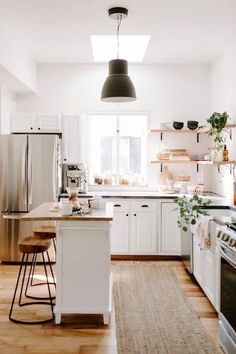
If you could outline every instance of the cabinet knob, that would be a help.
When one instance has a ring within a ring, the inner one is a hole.
[[[64,158],[64,162],[65,161],[68,159]]]
[[[40,130],[40,127],[38,127],[38,130]]]
[[[31,130],[33,130],[33,127],[30,127]]]
[[[126,214],[126,216],[129,216],[129,214]]]
[[[136,216],[136,214],[133,215]]]

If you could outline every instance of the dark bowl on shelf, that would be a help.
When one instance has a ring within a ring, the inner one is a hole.
[[[174,129],[179,130],[181,130],[183,128],[184,124],[183,122],[178,122],[174,121],[173,124]]]
[[[194,130],[198,128],[198,123],[199,125],[198,121],[187,121],[187,126],[190,130]]]

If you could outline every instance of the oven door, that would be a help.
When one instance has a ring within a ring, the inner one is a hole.
[[[236,353],[236,253],[233,251],[226,245],[220,241],[218,243],[218,248],[221,258],[221,284],[220,307],[220,332],[221,342],[227,354],[228,353]],[[227,351],[229,344],[231,349]],[[226,341],[228,335],[228,340]]]

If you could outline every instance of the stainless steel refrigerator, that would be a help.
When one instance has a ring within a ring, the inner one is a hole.
[[[21,257],[18,251],[17,242],[23,237],[32,234],[33,223],[21,221],[21,217],[27,212],[38,206],[44,202],[57,200],[61,185],[60,154],[60,140],[57,135],[37,134],[17,134],[13,135],[0,135],[0,261],[11,262],[19,261]]]

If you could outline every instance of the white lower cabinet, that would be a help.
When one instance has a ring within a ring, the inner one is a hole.
[[[126,201],[128,200],[119,199],[121,200],[113,200],[114,208],[114,216],[111,231],[111,254],[128,254],[139,255],[157,254],[157,239],[158,235],[157,224],[157,219],[156,202],[147,200],[140,200],[136,201],[132,200]]]
[[[146,211],[144,212],[136,212],[131,215],[131,241],[130,250],[132,254],[157,254],[157,231],[156,212],[150,212]]]
[[[194,267],[193,273],[196,279],[211,302],[217,309],[217,302],[216,281],[216,275],[215,256],[214,251],[210,249],[203,249],[199,246],[198,241],[194,235],[193,251]]]
[[[175,210],[176,206],[176,204],[172,202],[164,202],[162,203],[161,204],[161,226],[160,249],[160,253],[164,255],[180,255],[181,252],[180,247],[180,230],[177,223],[178,217],[178,210]]]
[[[126,212],[120,210],[116,210],[116,208],[115,207],[111,231],[111,250],[112,254],[128,254],[129,252],[129,223],[130,225],[129,218],[129,214]]]
[[[204,251],[203,264],[203,288],[206,294],[213,304],[214,302],[215,304],[215,270],[214,253],[210,250],[206,250]]]
[[[203,252],[200,246],[199,247],[198,242],[194,237],[193,248],[193,253],[194,265],[193,263],[194,271],[194,275],[196,279],[201,286],[203,285]]]

